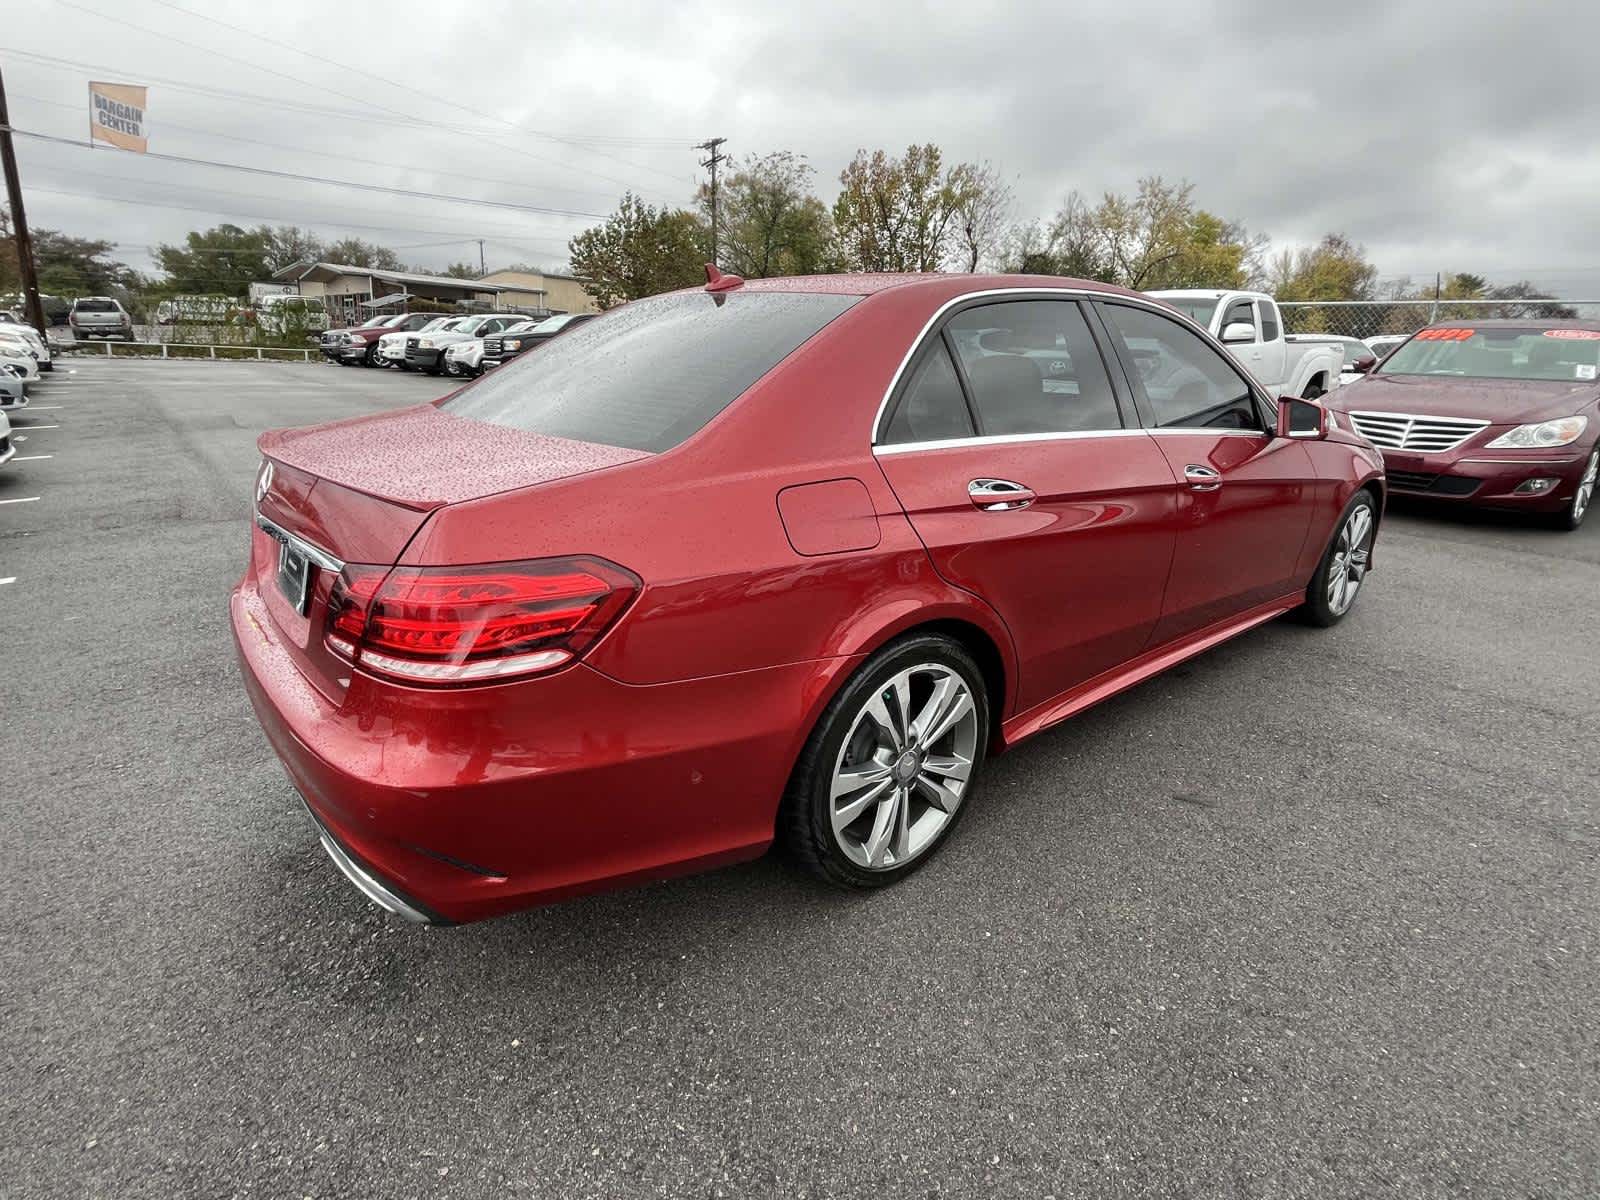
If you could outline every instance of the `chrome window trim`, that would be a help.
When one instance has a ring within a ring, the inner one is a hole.
[[[1083,440],[1135,436],[1148,436],[1154,431],[1141,427],[1111,430],[1077,431],[978,436],[892,444],[872,447],[874,455],[879,456],[911,452],[961,447],[1052,441]]]
[[[1039,286],[1018,288],[997,288],[966,292],[947,300],[932,314],[914,339],[894,372],[877,409],[871,429],[871,444],[875,453],[879,451],[883,420],[889,403],[910,363],[935,327],[950,309],[970,301],[999,297],[1017,298],[1022,297],[1087,299],[1106,298],[1144,308],[1177,321],[1200,333],[1208,341],[1211,336],[1206,330],[1169,305],[1138,296],[1095,289]],[[1093,431],[1096,436],[1130,431],[1124,430]]]
[[[336,573],[343,571],[345,563],[313,543],[285,529],[265,516],[257,509],[254,514],[255,521],[258,527],[277,540],[293,547],[315,566]]]

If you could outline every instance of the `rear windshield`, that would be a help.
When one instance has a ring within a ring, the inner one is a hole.
[[[118,308],[115,302],[106,300],[78,300],[73,303],[77,312],[117,312]]]
[[[1157,297],[1160,301],[1173,307],[1203,327],[1208,328],[1219,301],[1219,298],[1193,297]]]
[[[664,451],[693,435],[775,365],[859,299],[855,296],[767,292],[714,295],[694,291],[639,300],[547,342],[536,354],[525,355],[440,404],[448,412],[541,434],[653,452]]]
[[[1600,331],[1575,329],[1514,330],[1463,327],[1424,329],[1387,357],[1378,370],[1385,375],[1459,376],[1473,378],[1562,381],[1595,381],[1600,374]]]

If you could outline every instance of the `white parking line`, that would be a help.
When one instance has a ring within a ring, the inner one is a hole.
[[[12,459],[15,462],[36,461],[49,459],[53,457],[52,455],[33,455],[29,456],[19,456]]]
[[[0,578],[0,586],[16,582],[16,577],[6,577],[4,578]]]
[[[31,431],[59,429],[60,425],[31,425],[21,426],[18,428],[24,428]]]
[[[0,499],[0,504],[9,504],[31,502],[41,499],[37,497],[29,497],[5,499]]]
[[[38,405],[30,404],[27,411],[35,411],[58,410],[64,406],[54,405]]]

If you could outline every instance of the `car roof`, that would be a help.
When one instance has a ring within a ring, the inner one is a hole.
[[[1133,297],[1148,301],[1141,293],[1101,282],[1067,277],[1014,274],[929,273],[869,273],[776,277],[748,280],[737,290],[753,292],[799,292],[867,296],[890,291],[909,292],[918,291],[937,292],[945,296],[1005,289],[1069,289]]]

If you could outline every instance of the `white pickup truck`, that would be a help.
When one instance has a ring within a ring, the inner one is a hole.
[[[1210,331],[1270,393],[1314,399],[1338,387],[1344,359],[1341,343],[1312,336],[1284,335],[1282,319],[1275,301],[1264,293],[1208,289],[1156,290],[1146,294],[1173,306]]]

